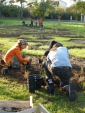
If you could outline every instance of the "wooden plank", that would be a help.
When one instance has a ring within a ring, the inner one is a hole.
[[[16,113],[18,112],[13,112],[1,111],[0,113]]]
[[[30,108],[16,113],[36,113],[36,111],[37,107],[33,107],[35,108]],[[39,113],[39,112],[38,111],[38,113]]]
[[[30,108],[30,101],[0,101],[0,108],[12,108],[10,107],[19,108]]]
[[[39,103],[36,110],[36,113],[51,113],[40,103]]]
[[[30,108],[19,112],[17,113],[51,113],[48,111],[47,110],[43,105],[39,103],[37,107]]]

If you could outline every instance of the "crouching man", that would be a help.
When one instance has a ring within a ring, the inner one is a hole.
[[[71,71],[72,67],[70,62],[69,55],[68,51],[66,47],[59,47],[61,46],[57,43],[55,44],[54,44],[52,48],[48,54],[47,56],[47,60],[43,63],[43,67],[45,70],[46,74],[48,78],[48,84],[49,86],[48,90],[50,90],[54,89],[53,79],[52,79],[54,75],[55,79],[56,77],[60,77],[59,78],[61,82],[61,86],[62,90],[66,92],[66,93],[69,97],[70,101],[74,101],[76,97],[76,93],[74,87],[75,86],[71,83],[69,83],[72,71],[71,73]]]

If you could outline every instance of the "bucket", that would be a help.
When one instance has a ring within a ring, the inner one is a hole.
[[[42,76],[37,74],[33,74],[28,76],[28,82],[27,80],[28,84],[28,87],[30,92],[32,93],[36,92],[34,91],[37,90],[41,88],[42,82]]]

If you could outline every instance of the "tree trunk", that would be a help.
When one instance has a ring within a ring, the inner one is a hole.
[[[84,16],[84,24],[85,22],[85,14]]]
[[[23,12],[22,7],[22,3],[21,1],[21,5],[20,14],[22,20],[23,18]]]
[[[1,10],[0,12],[0,19],[1,17]]]

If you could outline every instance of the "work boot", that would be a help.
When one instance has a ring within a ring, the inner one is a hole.
[[[20,69],[20,66],[16,65],[14,65],[13,64],[12,69]]]
[[[47,93],[50,94],[54,95],[54,84],[52,83],[48,85],[47,88]]]
[[[66,95],[69,96],[69,85],[66,85],[62,87],[62,89],[65,93],[66,91]]]
[[[69,87],[69,97],[70,101],[74,101],[76,99],[76,95],[75,88],[73,84],[70,84]]]
[[[7,75],[9,71],[13,70],[12,69],[12,66],[11,65],[9,66],[5,68],[4,68],[2,73],[3,75]]]
[[[65,91],[67,96],[69,96],[70,101],[74,101],[76,98],[76,94],[75,89],[73,84],[68,84],[70,85],[64,85],[66,86],[62,87],[62,90]]]
[[[6,76],[8,73],[8,68],[5,68],[4,70],[3,68],[2,75]]]
[[[12,66],[10,66],[12,65],[8,66],[8,70],[12,70]]]
[[[48,84],[47,89],[47,93],[50,94],[54,95],[54,84],[52,80],[53,79],[48,79]]]

